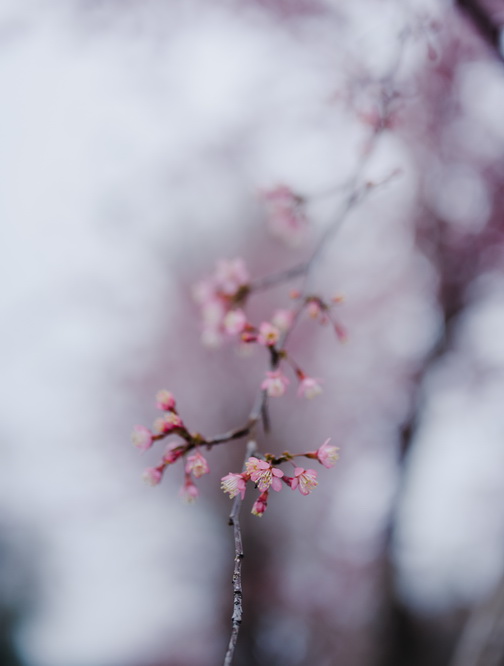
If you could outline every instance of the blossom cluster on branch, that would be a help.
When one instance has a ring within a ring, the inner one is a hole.
[[[289,368],[298,384],[297,395],[302,398],[311,399],[322,393],[321,380],[306,373],[296,362],[286,348],[287,339],[303,313],[322,325],[331,324],[338,338],[345,340],[344,328],[334,316],[333,309],[343,299],[337,295],[328,301],[315,294],[292,290],[289,295],[294,305],[290,308],[276,309],[269,319],[256,324],[250,321],[246,308],[249,297],[267,286],[287,281],[297,273],[307,275],[310,266],[308,262],[299,272],[288,271],[269,277],[269,282],[251,280],[246,264],[241,257],[230,259],[219,259],[213,274],[197,283],[193,290],[193,296],[200,308],[202,324],[202,344],[211,347],[219,346],[225,341],[234,341],[241,345],[257,345],[265,350],[270,364],[261,383],[257,403],[244,426],[224,434],[209,438],[189,430],[179,414],[173,394],[164,388],[156,394],[156,406],[163,412],[150,428],[140,425],[135,426],[132,435],[133,444],[142,451],[151,448],[156,441],[174,436],[167,446],[159,463],[145,470],[143,477],[146,482],[154,486],[160,483],[167,468],[180,460],[184,460],[184,481],[180,495],[189,502],[194,501],[199,494],[195,481],[211,470],[201,449],[211,450],[213,446],[248,436],[264,416],[268,398],[278,398],[284,395],[291,381],[284,372]],[[244,497],[248,481],[255,485],[261,493],[252,508],[252,513],[260,517],[266,509],[270,488],[278,492],[284,485],[307,496],[318,484],[317,471],[296,465],[294,458],[305,457],[316,460],[325,467],[332,467],[338,458],[338,448],[327,439],[318,449],[295,454],[285,451],[279,456],[269,453],[256,453],[247,458],[242,473],[230,473],[222,478],[221,487],[231,498]],[[279,186],[263,195],[269,214],[269,227],[273,234],[295,245],[308,224],[303,205],[305,200],[285,186]],[[287,462],[293,466],[292,476],[287,475],[279,466]]]

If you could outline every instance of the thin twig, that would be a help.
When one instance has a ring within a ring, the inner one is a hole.
[[[231,666],[238,637],[240,627],[243,615],[243,601],[241,567],[242,561],[244,557],[240,524],[239,517],[242,501],[241,497],[238,493],[234,500],[229,518],[229,524],[233,527],[235,556],[234,557],[234,566],[232,579],[233,591],[233,600],[232,629],[227,651],[225,657],[223,666]],[[257,446],[255,440],[250,440],[247,445],[243,468],[245,468],[245,463],[256,451]]]
[[[254,292],[266,289],[289,280],[300,275],[304,275],[306,273],[308,262],[304,262],[300,264],[284,271],[254,280],[250,284],[250,291]]]

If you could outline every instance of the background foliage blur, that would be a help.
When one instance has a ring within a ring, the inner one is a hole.
[[[273,498],[264,519],[245,518],[245,613],[237,665],[468,666],[503,662],[504,446],[504,239],[503,235],[504,69],[498,50],[499,4],[429,0],[228,0],[171,2],[167,0],[3,0],[0,6],[0,214],[2,221],[2,387],[0,500],[0,661],[7,666],[209,666],[221,661],[230,628],[232,543],[227,517],[230,501],[218,490],[218,478],[241,465],[243,443],[212,452],[210,478],[201,481],[202,498],[194,508],[179,504],[177,468],[158,489],[144,487],[139,478],[150,457],[139,458],[128,442],[131,426],[154,418],[153,395],[162,386],[176,393],[183,417],[194,429],[210,435],[244,423],[264,369],[265,357],[202,349],[191,285],[212,270],[218,257],[242,256],[255,277],[302,261],[340,209],[342,185],[352,177],[367,148],[387,76],[394,70],[392,110],[366,165],[364,179],[377,182],[399,169],[400,175],[354,210],[317,265],[316,286],[324,295],[345,294],[339,313],[350,339],[342,346],[329,331],[304,321],[291,343],[298,360],[324,382],[324,395],[306,404],[291,396],[271,404],[272,432],[260,444],[264,450],[315,448],[329,435],[341,448],[341,461],[333,471],[321,470],[319,488],[307,499],[287,492]],[[312,234],[305,247],[290,251],[269,237],[260,191],[284,182],[307,198]],[[251,303],[258,318],[289,304],[288,287],[279,287]]]

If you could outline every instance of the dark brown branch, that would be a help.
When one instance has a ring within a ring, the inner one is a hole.
[[[229,523],[233,528],[235,556],[232,580],[233,588],[233,600],[232,629],[227,651],[225,657],[223,666],[231,666],[238,637],[240,627],[243,615],[243,601],[241,567],[242,561],[244,557],[240,524],[239,517],[242,501],[240,494],[235,497],[229,519]],[[245,468],[245,463],[256,451],[256,441],[250,440],[247,445],[243,468]]]

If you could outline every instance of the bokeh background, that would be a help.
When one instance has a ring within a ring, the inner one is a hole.
[[[260,448],[271,451],[314,449],[328,436],[342,448],[337,468],[320,471],[320,485],[310,497],[284,492],[273,498],[262,520],[248,516],[250,497],[243,518],[245,616],[236,657],[237,666],[485,666],[503,664],[504,446],[504,67],[499,50],[499,26],[504,20],[500,3],[374,0],[2,0],[0,4],[0,198],[1,238],[0,662],[3,666],[209,666],[222,662],[230,628],[233,543],[227,521],[230,502],[219,490],[219,477],[241,466],[244,441],[211,453],[212,474],[200,481],[201,499],[191,507],[179,502],[180,470],[173,467],[160,487],[150,489],[140,481],[143,468],[157,460],[158,453],[137,454],[128,440],[133,423],[150,423],[155,415],[153,395],[161,386],[173,390],[186,423],[209,436],[245,422],[267,363],[264,353],[236,354],[230,345],[212,351],[201,346],[197,308],[190,298],[192,284],[213,271],[217,258],[242,256],[255,278],[306,260],[323,231],[337,219],[347,185],[367,153],[362,181],[378,182],[399,173],[352,211],[315,266],[314,285],[322,295],[345,294],[337,313],[349,335],[341,345],[330,330],[304,320],[289,343],[297,361],[312,375],[324,378],[324,395],[305,403],[291,394],[271,405],[272,433],[260,436]],[[285,183],[306,198],[311,235],[294,251],[271,238],[261,191]],[[252,298],[251,311],[258,321],[290,303],[287,284]],[[387,94],[387,116],[376,124]]]

